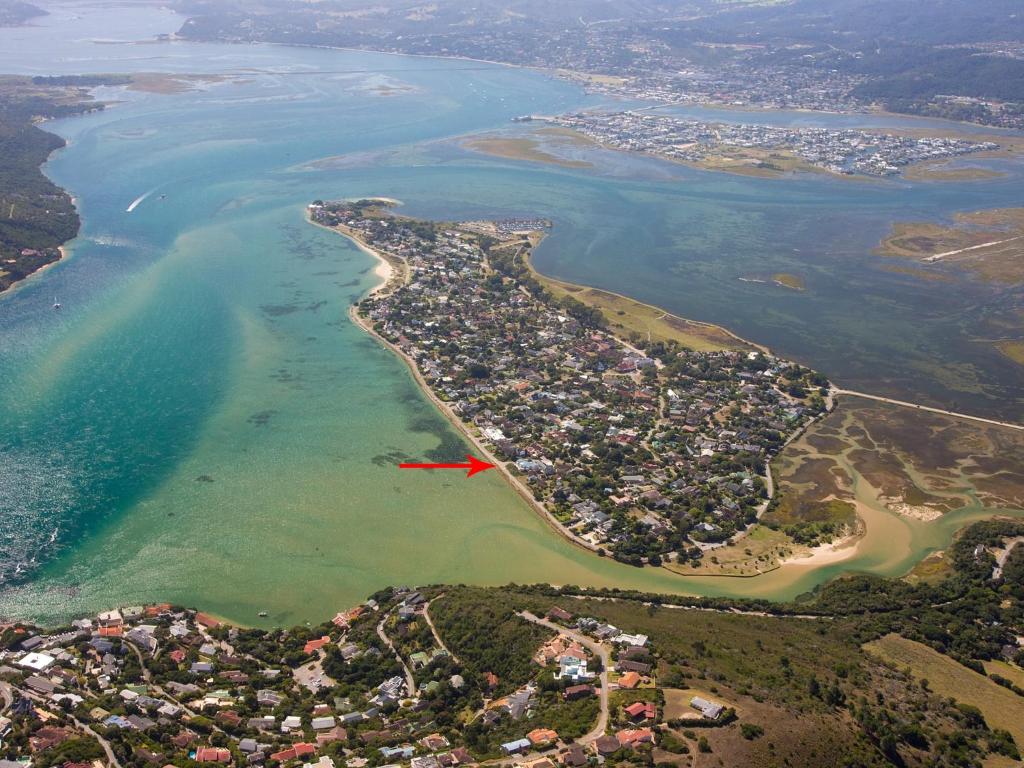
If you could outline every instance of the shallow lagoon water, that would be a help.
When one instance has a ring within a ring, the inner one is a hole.
[[[658,302],[685,315],[717,321],[820,367],[843,383],[940,399],[950,390],[931,369],[941,357],[935,345],[955,335],[975,296],[944,297],[941,312],[922,288],[879,278],[865,255],[893,215],[938,215],[955,209],[1007,204],[1020,190],[1020,175],[986,186],[841,185],[816,179],[764,181],[702,173],[610,153],[589,173],[491,160],[459,150],[449,137],[506,126],[514,114],[571,110],[591,102],[579,90],[535,73],[474,63],[278,47],[95,42],[95,36],[127,41],[173,29],[178,19],[132,12],[103,25],[77,4],[26,30],[0,31],[0,70],[33,73],[136,71],[245,72],[240,79],[173,96],[103,91],[124,102],[111,110],[53,124],[71,143],[48,164],[47,173],[78,196],[85,224],[70,258],[0,299],[0,574],[0,615],[27,615],[49,620],[118,603],[163,600],[194,604],[245,622],[266,609],[269,624],[319,619],[393,583],[544,581],[787,598],[851,567],[897,574],[949,538],[958,520],[927,525],[879,514],[857,559],[824,568],[790,567],[757,579],[689,578],[630,568],[582,552],[555,536],[497,477],[396,472],[401,457],[457,457],[467,448],[418,391],[402,364],[350,324],[345,309],[373,284],[372,263],[343,239],[305,224],[303,206],[315,198],[383,195],[400,198],[412,214],[435,217],[540,214],[557,223],[536,259],[543,270]],[[983,372],[985,388],[970,395],[976,403],[1019,402],[1021,383],[965,342],[950,353]],[[805,274],[807,294],[770,293],[737,280],[750,271],[784,271]],[[41,35],[69,40],[55,62],[37,47]],[[908,366],[888,358],[907,353]]]

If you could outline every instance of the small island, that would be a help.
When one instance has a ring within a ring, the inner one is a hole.
[[[637,333],[616,335],[603,309],[579,301],[567,289],[559,295],[544,287],[529,266],[529,255],[550,224],[541,220],[445,223],[396,216],[391,202],[375,200],[312,203],[308,211],[313,222],[339,230],[393,266],[394,278],[357,305],[354,320],[401,356],[439,409],[498,467],[505,478],[557,531],[582,547],[639,566],[698,564],[706,552],[743,534],[772,504],[774,492],[768,464],[784,446],[830,407],[829,382],[821,375],[727,336],[727,346],[691,348],[672,338],[655,340]]]

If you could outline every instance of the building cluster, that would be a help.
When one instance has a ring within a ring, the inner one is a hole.
[[[228,627],[210,616],[165,604],[108,611],[47,635],[23,624],[4,627],[0,655],[0,693],[11,702],[8,713],[0,719],[0,760],[6,768],[30,768],[36,759],[50,761],[54,748],[91,758],[84,765],[106,765],[131,758],[133,764],[188,765],[196,762],[241,765],[301,765],[307,768],[361,767],[420,755],[417,768],[450,768],[475,761],[464,748],[450,749],[446,738],[434,733],[436,714],[426,706],[427,696],[441,688],[436,679],[409,690],[405,675],[386,675],[396,664],[388,649],[375,644],[373,631],[383,608],[372,599],[317,629],[323,636],[306,630],[272,633]],[[417,591],[395,591],[383,615],[401,625],[414,619],[423,600]],[[424,670],[425,677],[439,670],[448,686],[459,689],[465,682],[439,664],[437,670]],[[347,674],[343,690],[333,677]]]
[[[656,344],[640,349],[606,331],[600,314],[576,302],[555,300],[528,277],[510,277],[527,242],[518,236],[484,237],[455,225],[437,225],[391,216],[355,202],[312,205],[311,216],[323,225],[336,226],[408,265],[409,280],[395,290],[366,299],[358,310],[377,332],[412,361],[430,388],[479,439],[517,475],[565,532],[585,545],[638,565],[700,557],[704,548],[725,541],[754,522],[767,503],[765,465],[786,441],[826,407],[820,395],[828,381],[817,374],[759,351],[700,352]]]
[[[48,632],[26,624],[0,626],[0,760],[2,768],[29,768],[36,764],[66,768],[102,768],[106,766],[188,766],[199,763],[327,768],[382,766],[453,768],[506,756],[532,768],[586,765],[606,753],[654,742],[658,708],[645,697],[618,702],[607,735],[590,730],[597,719],[597,675],[606,673],[611,691],[653,690],[656,661],[645,636],[627,634],[588,618],[573,621],[571,615],[555,607],[548,618],[579,629],[555,635],[536,651],[525,685],[506,689],[492,672],[471,675],[445,652],[413,670],[410,647],[442,640],[423,620],[430,601],[421,591],[392,588],[319,626],[270,631],[236,628],[201,613],[164,604],[107,611]],[[580,632],[607,646],[615,657],[614,670],[601,670]],[[562,710],[571,710],[579,742],[559,734]],[[468,712],[477,734],[465,739],[462,719]],[[704,708],[696,716],[715,721],[721,713]]]
[[[610,113],[579,113],[552,118],[556,124],[573,129],[606,146],[655,154],[686,162],[699,163],[725,150],[743,149],[781,151],[801,159],[811,165],[837,173],[876,176],[894,176],[909,164],[998,149],[998,145],[990,142],[975,142],[943,137],[913,137],[856,130],[836,130],[810,127],[786,128],[752,124],[710,123],[641,111],[630,111]]]

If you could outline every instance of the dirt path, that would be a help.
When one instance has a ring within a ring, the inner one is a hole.
[[[444,597],[444,592],[425,604],[423,616],[433,635],[435,641],[440,648],[456,663],[460,663],[458,657],[454,655],[444,642],[431,619],[429,611],[431,603]]]
[[[410,697],[415,696],[416,690],[415,680],[412,672],[387,635],[384,629],[385,623],[391,614],[389,611],[381,620],[378,624],[376,630],[378,635],[385,644],[391,651],[404,670],[406,681],[407,692]]]
[[[856,391],[837,388],[833,388],[832,395],[846,395],[858,397],[888,404],[920,410],[961,419],[969,420],[1012,429],[1024,431],[1024,425],[985,418],[946,410],[934,407]]]

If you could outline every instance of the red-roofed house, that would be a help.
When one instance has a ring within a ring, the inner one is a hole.
[[[343,629],[347,629],[351,623],[361,616],[365,611],[365,607],[361,605],[345,611],[337,613],[332,621],[337,626]]]
[[[637,687],[641,681],[641,677],[636,671],[631,671],[624,674],[618,681],[619,688],[629,689],[633,689]]]
[[[653,743],[654,739],[653,732],[650,728],[643,728],[639,729],[627,729],[620,731],[615,735],[622,747],[633,747],[640,744],[649,743]]]
[[[282,762],[286,762],[301,757],[306,757],[315,754],[315,745],[308,743],[300,743],[295,744],[288,748],[270,755],[270,759]]]
[[[557,732],[551,729],[543,728],[537,728],[528,733],[527,737],[534,746],[553,743],[559,738]]]
[[[312,640],[307,642],[304,647],[304,654],[311,654],[319,650],[329,643],[330,643],[330,636],[324,636],[316,640]]]
[[[623,708],[625,713],[632,721],[641,722],[649,719],[653,720],[656,716],[656,705],[652,702],[643,702],[637,701]]]
[[[586,698],[595,694],[595,690],[593,686],[588,684],[578,684],[566,688],[563,692],[563,698],[568,701]]]
[[[230,762],[231,758],[231,754],[229,750],[225,748],[213,747],[205,747],[197,750],[195,758],[196,762],[203,762],[226,763]]]
[[[201,612],[196,614],[195,619],[196,623],[208,628],[215,628],[219,626],[221,622],[209,615]]]

